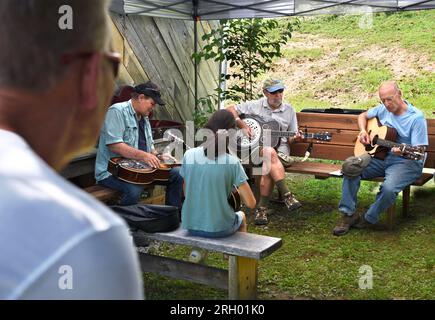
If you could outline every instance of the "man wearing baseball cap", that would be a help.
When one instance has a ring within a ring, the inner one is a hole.
[[[297,132],[294,138],[288,138],[282,137],[276,151],[272,146],[263,146],[254,148],[250,154],[248,159],[241,159],[243,164],[249,162],[255,164],[259,164],[261,160],[258,159],[258,154],[262,159],[262,174],[260,186],[260,199],[254,212],[256,225],[264,225],[268,223],[267,215],[269,199],[275,184],[288,210],[292,211],[301,207],[301,204],[289,190],[285,182],[285,171],[284,166],[291,165],[290,152],[290,144],[301,139],[298,129],[296,113],[293,107],[289,104],[283,102],[283,97],[285,86],[281,80],[268,78],[263,84],[263,91],[264,97],[257,100],[244,102],[237,105],[229,106],[228,110],[233,113],[236,120],[236,124],[247,136],[252,137],[254,134],[252,130],[240,117],[241,115],[258,117],[265,121],[275,120],[279,123],[281,131],[288,131]],[[234,154],[236,151],[229,149]]]
[[[108,172],[108,162],[113,157],[122,157],[142,161],[152,167],[157,168],[160,164],[156,149],[155,151],[151,128],[148,116],[155,107],[156,103],[163,106],[165,104],[161,97],[160,90],[157,85],[150,81],[134,86],[130,100],[114,104],[108,109],[104,123],[101,130],[97,154],[95,170],[95,178],[98,183],[104,186],[122,192],[121,205],[130,205],[137,204],[144,189],[142,185],[133,184],[119,179]],[[182,187],[182,178],[179,174],[179,168],[172,168],[170,172],[170,178],[167,184],[166,193],[166,204],[175,206],[181,209]]]

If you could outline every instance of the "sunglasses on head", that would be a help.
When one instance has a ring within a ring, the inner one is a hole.
[[[278,89],[278,90],[271,92],[269,92],[270,94],[275,95],[279,93],[283,93],[284,89]]]

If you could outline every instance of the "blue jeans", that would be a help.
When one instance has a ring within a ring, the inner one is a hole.
[[[342,196],[339,206],[339,211],[345,215],[351,216],[355,212],[357,204],[357,195],[360,185],[361,179],[369,179],[377,177],[385,177],[384,181],[381,185],[375,201],[370,207],[364,216],[367,221],[373,224],[379,221],[379,214],[384,211],[394,204],[399,192],[419,178],[422,172],[423,164],[421,161],[409,160],[399,156],[394,155],[390,153],[384,161],[373,158],[370,163],[364,170],[360,176],[352,178],[343,177]]]
[[[122,192],[121,201],[120,205],[124,206],[137,204],[139,202],[140,196],[144,189],[144,185],[138,185],[130,183],[120,180],[115,177],[111,175],[107,178],[100,181],[97,183],[104,186]],[[155,182],[154,185],[165,185],[166,189],[165,204],[178,207],[181,211],[182,199],[182,189],[183,179],[179,173],[179,167],[175,167],[170,170],[170,174],[168,182]]]

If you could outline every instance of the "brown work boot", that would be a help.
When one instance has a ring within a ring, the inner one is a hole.
[[[257,225],[265,225],[268,223],[267,214],[267,207],[256,207],[254,211],[254,223]]]
[[[369,227],[372,226],[372,224],[367,221],[364,217],[364,215],[361,215],[360,218],[357,223],[356,223],[351,227],[359,229],[371,228]]]
[[[365,219],[364,214],[361,214],[360,217],[359,222],[354,225],[351,227],[358,229],[367,229],[381,231],[386,229],[386,226],[378,223],[373,224],[369,222]]]
[[[302,205],[294,196],[291,192],[287,192],[284,196],[283,198],[284,202],[286,205],[288,210],[291,211],[295,210],[301,207]]]
[[[356,213],[355,213],[351,216],[343,215],[339,222],[333,230],[333,234],[336,236],[341,236],[347,233],[348,233],[349,229],[354,226],[358,223],[360,222],[360,215]]]

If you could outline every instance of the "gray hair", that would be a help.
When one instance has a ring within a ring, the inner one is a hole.
[[[3,46],[0,50],[0,87],[9,87],[32,90],[52,87],[64,74],[67,69],[61,62],[61,55],[87,52],[102,51],[108,44],[110,32],[108,22],[107,10],[108,4],[106,0],[50,0],[46,1],[36,0],[0,0],[0,42]],[[59,8],[65,4],[72,8],[73,28],[62,30],[58,23],[64,13],[59,13]]]

